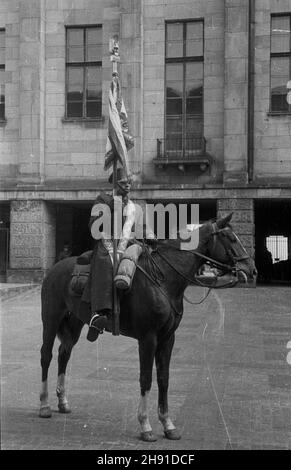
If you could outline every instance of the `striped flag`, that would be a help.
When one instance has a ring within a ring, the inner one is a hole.
[[[115,158],[117,158],[117,165],[123,167],[128,176],[130,173],[128,158],[128,151],[134,146],[133,139],[129,132],[127,114],[121,94],[121,87],[118,76],[114,75],[109,90],[109,113],[108,136],[106,146],[106,151],[104,169],[107,170],[112,166]]]

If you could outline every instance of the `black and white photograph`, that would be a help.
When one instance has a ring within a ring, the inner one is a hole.
[[[211,455],[223,463],[227,455],[248,456],[247,451],[291,451],[291,0],[0,0],[0,306],[1,358],[1,451],[78,451],[76,465],[89,455],[91,466],[194,465]]]

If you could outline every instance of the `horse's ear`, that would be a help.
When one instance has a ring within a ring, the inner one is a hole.
[[[225,228],[229,223],[232,218],[233,213],[230,213],[229,215],[223,218],[218,219],[216,223],[219,229]]]

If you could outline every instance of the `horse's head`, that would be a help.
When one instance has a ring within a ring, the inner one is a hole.
[[[214,260],[228,267],[230,271],[238,275],[239,280],[246,282],[250,281],[254,282],[257,276],[257,272],[254,261],[243,246],[237,235],[235,234],[230,225],[232,214],[219,219],[214,222],[208,222],[201,227],[202,242],[205,246],[207,255]]]

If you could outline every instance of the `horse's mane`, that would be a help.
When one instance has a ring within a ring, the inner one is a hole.
[[[162,249],[169,250],[173,249],[176,250],[182,250],[181,245],[182,243],[186,243],[191,236],[191,230],[188,230],[189,234],[189,235],[188,239],[182,238],[181,233],[183,233],[183,230],[177,232],[177,238],[160,240],[157,241],[157,245],[158,249]],[[200,228],[201,227],[211,227],[212,225],[216,220],[217,219],[211,219],[201,224]],[[200,231],[201,234],[204,231]]]

